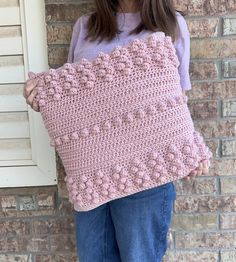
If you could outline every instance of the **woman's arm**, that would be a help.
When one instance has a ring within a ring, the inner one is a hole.
[[[69,63],[73,63],[74,61],[74,50],[78,40],[81,28],[82,19],[80,16],[80,19],[79,17],[73,27],[71,40],[69,50],[67,61]]]
[[[184,91],[190,90],[191,89],[191,85],[189,72],[190,56],[190,34],[188,29],[187,24],[183,16],[178,12],[177,11],[177,16],[178,24],[180,29],[180,33],[178,38],[175,42],[174,44],[176,51],[180,64],[178,68],[180,77],[180,83],[183,90]]]

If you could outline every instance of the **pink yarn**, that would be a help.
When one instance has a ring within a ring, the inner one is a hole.
[[[119,46],[108,54],[101,53],[91,62],[83,58],[79,63],[66,63],[60,68],[37,74],[31,74],[30,78],[37,77],[41,79],[35,100],[39,105],[43,120],[51,139],[51,146],[54,146],[62,161],[67,175],[65,179],[69,194],[69,199],[77,211],[88,211],[106,202],[185,177],[198,166],[199,162],[205,159],[209,161],[212,156],[201,135],[195,129],[187,104],[187,96],[183,95],[178,72],[179,62],[170,37],[161,32],[156,32],[142,39],[136,39],[124,46]]]

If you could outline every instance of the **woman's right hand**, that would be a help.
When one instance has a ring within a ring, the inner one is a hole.
[[[35,88],[37,84],[38,80],[39,79],[30,79],[25,82],[23,92],[23,96],[25,97],[27,105],[28,103],[34,111],[39,112],[39,106],[34,101],[34,99],[37,94],[37,92]]]

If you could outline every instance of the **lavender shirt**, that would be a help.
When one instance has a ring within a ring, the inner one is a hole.
[[[84,38],[86,35],[86,24],[89,17],[89,14],[81,16],[76,22],[73,28],[72,36],[69,51],[67,62],[71,63],[78,62],[83,58],[90,60],[94,59],[100,51],[107,53],[111,52],[117,45],[121,45],[126,44],[130,41],[136,38],[142,38],[153,32],[145,29],[137,35],[132,35],[128,36],[128,32],[136,27],[141,20],[140,15],[140,11],[135,13],[117,13],[117,22],[120,30],[124,31],[119,34],[116,38],[109,42],[105,40],[98,44],[98,40],[93,42],[85,41]],[[190,49],[190,36],[186,22],[184,18],[180,13],[176,12],[178,21],[180,28],[180,37],[175,41],[174,45],[180,64],[178,69],[180,77],[180,83],[183,90],[191,90],[191,85],[189,73]]]

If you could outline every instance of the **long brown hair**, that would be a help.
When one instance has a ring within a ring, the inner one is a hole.
[[[173,0],[137,0],[137,4],[140,11],[141,21],[139,25],[131,31],[130,30],[129,34],[137,34],[144,29],[154,31],[163,31],[166,35],[171,36],[173,42],[178,38],[179,30],[178,24],[176,16],[176,11],[177,11],[184,15],[183,11],[175,10]],[[119,31],[118,26],[116,20],[116,15],[119,5],[119,0],[95,0],[95,11],[91,13],[91,14],[88,20],[87,28],[88,28],[87,35],[85,39],[89,39],[93,41],[100,37],[100,42],[105,39],[109,41],[113,39]]]

